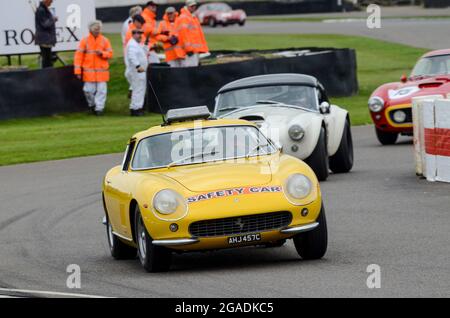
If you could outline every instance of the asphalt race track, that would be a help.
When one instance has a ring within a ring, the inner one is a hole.
[[[364,19],[360,20],[357,19],[349,21],[345,20],[341,21],[337,20],[326,22],[272,22],[250,21],[242,28],[237,26],[210,28],[205,28],[205,33],[216,34],[336,34],[361,36],[423,48],[436,49],[448,48],[450,41],[450,33],[446,30],[450,30],[450,19],[431,19],[427,20],[413,19],[383,20],[382,24],[380,29],[368,29]]]
[[[121,161],[121,155],[110,155],[0,168],[0,288],[106,296],[141,297],[235,297],[380,296],[450,296],[450,184],[430,183],[415,176],[411,139],[403,139],[400,145],[385,147],[379,146],[374,136],[373,127],[355,127],[356,165],[352,174],[334,175],[322,185],[329,226],[329,250],[324,259],[319,261],[303,261],[299,259],[291,242],[280,248],[252,248],[175,256],[172,272],[160,274],[146,274],[137,261],[114,261],[109,254],[104,226],[100,223],[103,215],[100,196],[102,177],[109,168]],[[79,264],[82,272],[82,289],[70,290],[66,286],[68,264]],[[368,264],[381,265],[381,289],[368,289],[366,285]],[[33,295],[35,292],[13,292],[0,290],[0,294]],[[55,294],[38,294],[38,296],[50,296]]]

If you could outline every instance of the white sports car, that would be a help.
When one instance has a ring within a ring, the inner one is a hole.
[[[313,77],[300,74],[275,74],[251,77],[238,80],[228,84],[220,89],[217,96],[214,115],[218,118],[235,118],[248,120],[256,123],[267,136],[275,143],[282,147],[284,152],[305,161],[315,172],[319,180],[323,181],[327,179],[330,170],[335,173],[349,172],[353,166],[353,146],[349,113],[344,109],[330,104],[323,86]]]

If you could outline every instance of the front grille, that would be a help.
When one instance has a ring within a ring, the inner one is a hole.
[[[274,230],[288,226],[292,221],[292,213],[285,211],[279,212],[261,214],[219,219],[200,221],[192,223],[189,228],[190,233],[195,237],[204,237],[227,236],[231,235]]]
[[[412,108],[403,108],[401,109],[396,109],[389,112],[389,115],[392,121],[395,123],[399,124],[412,123]],[[397,110],[401,110],[405,112],[406,114],[406,118],[404,122],[396,122],[394,119],[394,114]]]

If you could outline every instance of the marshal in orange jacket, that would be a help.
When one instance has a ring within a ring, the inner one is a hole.
[[[157,28],[156,13],[146,8],[147,9],[144,9],[141,15],[145,20],[146,21],[145,26],[146,29],[150,29],[152,33],[151,32],[150,43],[150,47],[157,43],[159,40],[157,30]]]
[[[200,23],[197,17],[192,15],[187,8],[182,8],[181,13],[176,22],[176,29],[179,35],[180,40],[183,45],[184,52],[205,53],[209,52],[205,37]]]
[[[173,46],[169,41],[171,36],[175,36],[179,37],[175,24],[177,22],[171,23],[166,13],[160,23],[158,29],[159,39],[163,44],[165,52],[166,57],[166,61],[168,62],[179,59],[184,59],[186,56],[186,52],[183,50],[182,43],[179,38],[179,43]]]
[[[110,78],[109,67],[109,59],[111,59],[113,55],[113,51],[109,40],[102,35],[95,37],[91,34],[81,40],[79,47],[75,54],[74,65],[74,69],[75,75],[82,75],[83,82],[108,82]]]

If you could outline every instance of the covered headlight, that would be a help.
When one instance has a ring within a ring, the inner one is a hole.
[[[302,140],[305,134],[305,132],[303,128],[299,125],[295,124],[297,125],[293,125],[289,128],[288,133],[290,138],[295,141],[299,141]]]
[[[393,113],[393,117],[394,121],[398,123],[402,123],[405,122],[406,118],[406,113],[402,110],[398,110]]]
[[[166,215],[170,215],[175,213],[179,214],[180,213],[184,213],[187,209],[186,202],[184,198],[180,194],[173,190],[169,189],[165,189],[158,192],[155,196],[153,200],[153,206],[156,211],[161,214]]]
[[[305,198],[311,193],[312,189],[312,183],[309,178],[302,174],[292,174],[286,181],[285,188],[285,192],[288,197],[297,200]]]
[[[380,112],[383,108],[385,103],[383,99],[379,97],[375,96],[375,97],[370,98],[368,105],[370,110],[373,112]]]

